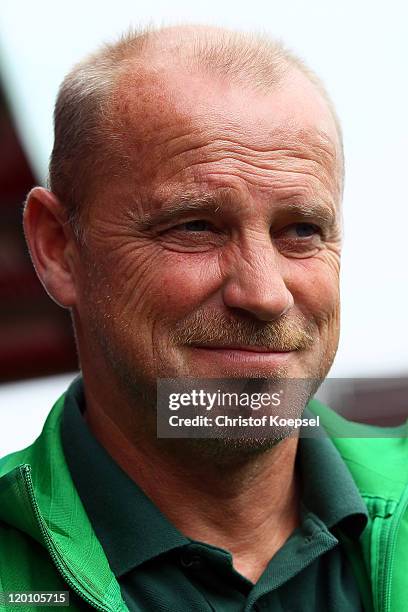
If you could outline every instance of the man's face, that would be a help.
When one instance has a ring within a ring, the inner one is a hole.
[[[285,377],[325,377],[332,362],[338,345],[340,241],[339,186],[340,153],[334,122],[323,101],[305,77],[294,71],[273,93],[256,92],[206,76],[188,76],[176,70],[142,97],[129,79],[117,91],[115,112],[119,118],[125,163],[123,171],[95,189],[87,229],[87,243],[78,273],[79,297],[75,312],[82,368],[99,367],[102,362],[120,385],[155,387],[157,377]]]

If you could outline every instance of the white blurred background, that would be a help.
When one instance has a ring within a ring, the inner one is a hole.
[[[344,200],[345,237],[342,267],[342,329],[340,346],[330,377],[406,377],[408,372],[408,258],[407,254],[408,204],[406,185],[408,138],[408,70],[408,4],[402,0],[385,2],[344,0],[340,2],[318,0],[281,2],[256,0],[250,2],[209,0],[205,2],[149,0],[104,2],[72,0],[68,2],[2,0],[0,7],[0,65],[4,90],[23,146],[38,181],[44,182],[52,141],[52,111],[58,85],[72,64],[104,40],[111,40],[131,25],[189,22],[212,23],[245,30],[261,30],[281,39],[305,60],[323,79],[333,99],[343,126],[346,158],[346,184]],[[0,455],[29,443],[39,433],[45,416],[58,395],[73,377],[74,373],[57,377],[0,385]]]

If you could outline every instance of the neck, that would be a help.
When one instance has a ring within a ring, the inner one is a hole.
[[[151,435],[145,435],[130,440],[126,428],[121,428],[98,404],[87,397],[86,420],[94,435],[119,465],[143,490],[176,527],[188,537],[223,548],[231,552],[235,569],[255,583],[272,557],[299,523],[298,490],[294,467],[298,439],[289,438],[261,453],[240,453],[238,449],[226,459],[200,452],[200,445],[190,445],[184,440],[159,440]],[[201,445],[201,450],[205,452],[205,445]]]

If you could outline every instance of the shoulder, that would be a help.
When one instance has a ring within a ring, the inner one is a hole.
[[[348,421],[314,398],[309,403],[308,408],[315,414],[320,416],[320,422],[347,465],[363,496],[376,496],[397,501],[408,491],[408,421],[399,427],[387,428],[379,427]]]

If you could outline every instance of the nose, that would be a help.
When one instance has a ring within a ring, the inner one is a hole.
[[[245,252],[238,250],[222,290],[223,301],[226,307],[245,311],[260,320],[267,321],[276,320],[291,309],[294,304],[293,296],[286,286],[278,261],[279,256],[270,240],[266,239],[265,242],[247,245]]]

